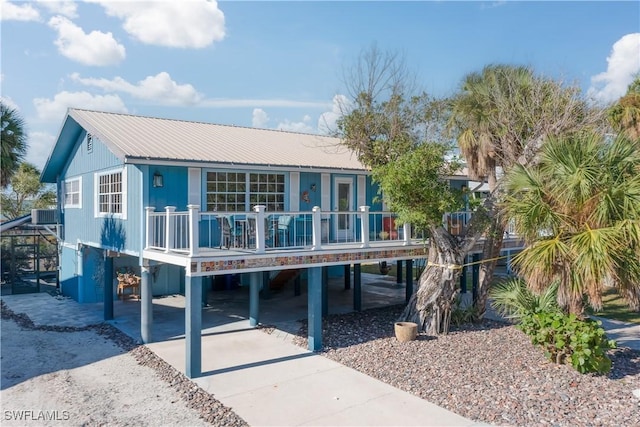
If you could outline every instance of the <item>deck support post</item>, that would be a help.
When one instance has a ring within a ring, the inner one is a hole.
[[[396,263],[396,282],[398,285],[402,284],[403,280],[403,261],[401,260],[397,260]]]
[[[354,284],[353,303],[353,307],[355,311],[361,311],[362,307],[362,303],[361,280],[361,264],[357,263],[359,264],[354,264]]]
[[[107,255],[107,251],[103,251],[105,255],[104,260],[103,290],[104,296],[103,300],[104,300],[103,306],[104,312],[104,320],[114,320],[114,307],[113,284],[113,258]]]
[[[413,293],[413,260],[409,258],[406,262],[406,281],[405,298],[405,302],[408,303]]]
[[[294,296],[300,296],[301,294],[301,273],[300,273],[295,277],[294,282]]]
[[[186,303],[185,310],[185,326],[186,366],[185,373],[188,378],[195,378],[200,376],[202,372],[202,345],[201,341],[202,319],[201,297],[202,293],[202,277],[194,277],[187,275],[185,278],[185,299]]]
[[[351,287],[351,266],[350,264],[346,264],[345,266],[344,264],[344,289],[348,291]]]
[[[475,303],[478,297],[478,286],[479,280],[480,264],[479,262],[481,258],[481,254],[473,254],[472,258],[473,262],[472,269],[472,301]]]
[[[250,275],[250,302],[249,325],[253,327],[257,326],[259,322],[259,296],[261,281],[261,272],[251,272]]]
[[[268,271],[263,271],[262,274],[262,289],[260,293],[261,297],[264,299],[270,299],[271,297],[270,278],[270,272]]]
[[[463,265],[461,269],[460,282],[460,289],[461,289],[460,293],[462,294],[466,294],[467,292],[467,266]],[[464,258],[464,262],[466,265],[467,261],[467,257]]]
[[[313,267],[308,269],[308,349],[311,351],[320,351],[322,348],[322,303],[323,297],[322,274],[322,267]]]
[[[141,309],[141,333],[142,343],[152,343],[153,315],[152,290],[150,275],[150,267],[144,264],[141,268],[141,282],[140,287]]]
[[[323,317],[327,316],[328,312],[328,267],[324,266],[322,269],[322,315]]]

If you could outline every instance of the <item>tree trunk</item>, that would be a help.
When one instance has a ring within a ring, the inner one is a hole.
[[[476,321],[482,319],[485,313],[489,289],[493,279],[497,261],[495,258],[499,258],[503,242],[505,229],[498,217],[493,217],[490,229],[487,233],[483,246],[482,260],[492,260],[480,263],[478,286],[477,289],[477,299],[472,303],[474,304]]]
[[[442,227],[432,227],[431,232],[428,264],[420,277],[417,289],[413,294],[399,320],[417,323],[419,331],[425,331],[431,335],[444,334],[448,333],[451,316],[451,312],[454,307],[458,289],[458,285],[464,254],[459,241]]]

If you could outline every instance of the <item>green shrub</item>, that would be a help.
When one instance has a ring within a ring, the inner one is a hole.
[[[606,354],[607,350],[617,347],[615,341],[607,339],[604,329],[600,327],[601,322],[590,319],[582,320],[572,314],[568,315],[558,312],[539,312],[522,316],[518,327],[531,338],[532,343],[543,347],[546,357],[557,363],[569,363],[577,370],[582,373],[592,372],[603,373],[609,372],[611,368],[611,361]]]
[[[557,302],[557,283],[550,286],[541,294],[537,294],[531,291],[523,280],[516,278],[497,283],[490,290],[489,295],[491,299],[491,305],[499,314],[507,318],[517,321],[523,317],[539,312],[561,312]]]
[[[451,312],[451,322],[454,326],[459,327],[463,325],[475,322],[478,317],[478,310],[474,304],[470,304],[464,307],[462,305],[462,298],[458,295],[454,306]]]

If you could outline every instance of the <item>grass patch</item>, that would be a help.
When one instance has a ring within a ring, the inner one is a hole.
[[[603,295],[603,310],[596,312],[590,308],[586,311],[590,314],[610,319],[631,323],[640,324],[640,312],[630,310],[623,299],[613,287],[605,291]]]

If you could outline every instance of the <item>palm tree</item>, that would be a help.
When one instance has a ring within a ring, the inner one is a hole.
[[[27,136],[25,130],[25,125],[23,120],[16,109],[10,108],[0,101],[0,109],[1,117],[0,121],[1,127],[1,156],[0,160],[1,164],[1,174],[0,187],[6,188],[15,172],[16,172],[27,151]]]
[[[633,139],[640,138],[640,76],[637,76],[628,89],[626,95],[619,99],[617,103],[610,108],[608,115],[609,120],[614,129],[618,132],[622,132],[626,134],[628,138]]]
[[[539,164],[533,167],[516,166],[507,174],[505,184],[508,195],[504,204],[504,216],[514,220],[517,232],[525,238],[528,246],[512,260],[518,271],[534,291],[541,292],[553,284],[558,285],[558,302],[565,310],[578,315],[582,314],[584,296],[595,310],[599,310],[602,305],[601,297],[605,282],[616,286],[632,309],[640,310],[640,141],[620,136],[608,143],[603,136],[595,133],[582,133],[567,137],[551,138],[543,146]]]
[[[448,126],[456,137],[462,154],[466,161],[469,175],[473,179],[487,182],[492,197],[497,197],[496,191],[499,185],[498,173],[500,169],[507,171],[516,164],[533,161],[544,137],[575,131],[584,127],[600,124],[598,112],[590,109],[580,95],[580,90],[575,87],[566,87],[562,83],[534,75],[529,66],[487,65],[480,73],[471,73],[465,77],[460,91],[451,101],[452,114]],[[504,232],[504,227],[498,212],[493,212],[483,251],[483,260],[495,260],[500,254]],[[488,288],[492,282],[496,261],[481,264],[477,299],[474,303],[480,318],[485,312]]]

